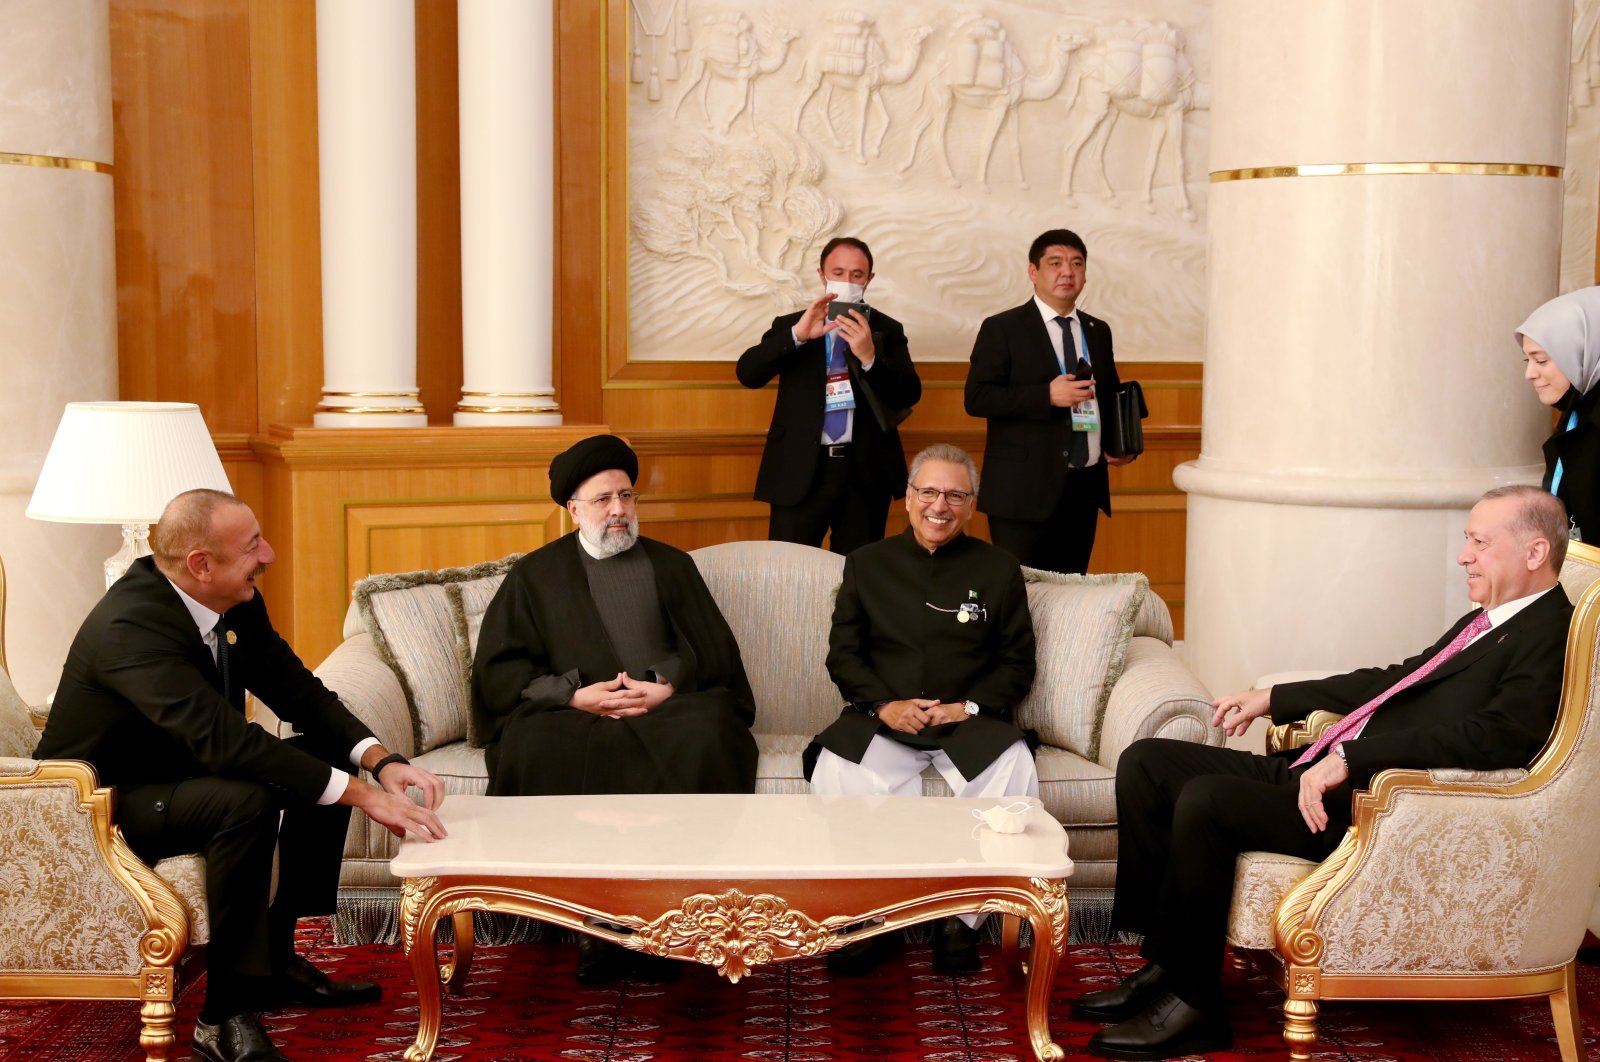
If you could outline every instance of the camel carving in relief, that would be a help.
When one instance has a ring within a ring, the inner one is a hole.
[[[917,126],[913,130],[910,150],[899,172],[906,172],[914,164],[922,136],[931,127],[934,150],[954,187],[962,186],[949,160],[947,137],[951,113],[958,106],[988,111],[988,118],[979,138],[977,182],[988,192],[988,168],[999,134],[1010,124],[1020,188],[1029,188],[1023,169],[1020,132],[1015,114],[1022,103],[1047,100],[1057,95],[1064,82],[1075,51],[1089,42],[1087,37],[1066,32],[1054,36],[1046,69],[1038,73],[1029,71],[997,19],[969,12],[954,23],[951,41],[926,88]]]
[[[902,84],[912,76],[919,62],[924,40],[934,32],[929,26],[916,26],[908,32],[906,45],[898,60],[891,62],[883,39],[876,29],[874,17],[861,11],[844,11],[829,17],[833,24],[819,53],[810,57],[803,66],[800,81],[800,97],[794,114],[794,131],[799,134],[804,113],[820,89],[824,126],[834,146],[843,152],[848,146],[835,125],[831,107],[836,90],[856,93],[856,119],[855,158],[861,162],[866,162],[869,110],[874,104],[882,124],[871,146],[872,157],[878,157],[891,119],[881,97],[882,87]]]
[[[1185,54],[1183,33],[1166,22],[1144,23],[1122,21],[1096,32],[1096,41],[1079,59],[1073,97],[1081,100],[1089,116],[1063,149],[1062,190],[1067,206],[1075,206],[1073,179],[1078,159],[1085,146],[1095,142],[1106,202],[1114,207],[1118,200],[1105,171],[1105,149],[1120,114],[1155,120],[1144,175],[1143,201],[1148,212],[1155,213],[1152,187],[1162,145],[1170,137],[1174,147],[1174,181],[1184,219],[1197,220],[1187,193],[1184,154],[1184,119],[1188,111],[1210,109],[1210,88],[1199,82]]]
[[[758,41],[750,19],[742,13],[708,15],[697,41],[691,77],[673,109],[674,121],[688,97],[699,88],[701,110],[705,122],[724,135],[741,115],[749,113],[751,126],[755,130],[754,83],[757,78],[778,71],[785,61],[790,45],[800,34],[795,30],[781,27],[768,33],[767,47]],[[737,104],[716,121],[711,118],[709,100],[713,83],[719,81],[729,84]]]

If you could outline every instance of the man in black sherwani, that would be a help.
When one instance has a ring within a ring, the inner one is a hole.
[[[910,526],[903,534],[860,548],[847,557],[833,617],[827,667],[847,702],[839,718],[818,736],[806,753],[809,780],[817,793],[921,796],[923,768],[933,765],[958,797],[1037,796],[1038,782],[1029,739],[1013,722],[1013,712],[1031,687],[1035,671],[1035,643],[1024,580],[1019,564],[1008,552],[964,534],[977,503],[978,473],[969,455],[954,446],[938,444],[921,451],[913,461],[905,497]],[[942,921],[934,938],[934,966],[943,973],[966,973],[979,968],[976,930],[982,916],[964,915]],[[829,954],[829,966],[836,974],[858,974],[877,966],[898,944],[897,934],[880,934]]]
[[[579,530],[528,554],[512,568],[484,616],[473,671],[473,730],[485,743],[490,795],[621,793],[752,792],[758,751],[750,731],[755,704],[734,637],[688,553],[637,534],[637,456],[620,438],[605,434],[581,441],[551,461],[551,497],[569,509]],[[580,934],[579,981],[600,984],[620,974],[625,959],[645,978],[669,978],[678,972],[677,963],[631,952]]]

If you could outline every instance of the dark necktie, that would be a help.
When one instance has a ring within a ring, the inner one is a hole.
[[[1059,316],[1054,319],[1061,330],[1063,355],[1061,364],[1076,363],[1072,373],[1079,379],[1086,379],[1092,376],[1092,370],[1088,362],[1083,358],[1075,340],[1071,324],[1071,318]],[[1088,432],[1073,430],[1069,453],[1069,465],[1073,468],[1085,468],[1089,462],[1089,447]]]
[[[224,620],[220,616],[213,630],[215,638],[217,666],[222,680],[224,697],[231,700],[231,689],[229,671],[229,648],[228,631]]]
[[[849,348],[847,341],[836,333],[830,333],[825,337],[825,346],[828,351],[826,375],[833,376],[847,371],[845,355]],[[826,410],[823,427],[826,438],[831,442],[837,442],[844,434],[848,426],[848,410],[844,409]]]

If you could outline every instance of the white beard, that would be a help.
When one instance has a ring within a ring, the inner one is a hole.
[[[626,530],[614,529],[608,530],[604,524],[592,528],[586,525],[581,525],[578,530],[585,540],[602,559],[617,555],[633,547],[638,540],[638,521],[636,515],[629,515]]]

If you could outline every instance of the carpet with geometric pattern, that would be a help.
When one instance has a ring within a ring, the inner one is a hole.
[[[913,946],[869,977],[832,979],[820,958],[762,967],[733,986],[705,967],[687,965],[679,981],[664,986],[624,982],[602,988],[580,988],[573,980],[575,949],[570,943],[537,942],[477,949],[466,994],[445,999],[443,1033],[435,1058],[443,1062],[646,1062],[650,1060],[814,1062],[848,1059],[989,1062],[1031,1059],[1020,993],[995,972],[993,950],[986,947],[984,971],[955,979],[932,971],[928,946]],[[1548,1006],[1542,1000],[1489,1003],[1333,1004],[1323,1007],[1317,1057],[1332,1062],[1550,1062],[1559,1058]],[[396,947],[337,947],[325,922],[307,922],[301,929],[301,949],[333,976],[377,981],[385,990],[382,1004],[354,1011],[280,1011],[263,1020],[290,1059],[398,1060],[416,1036],[416,998],[408,967]],[[12,1002],[0,1002],[0,1058],[30,1062],[138,1062],[138,1006],[130,1002]],[[1080,993],[1114,983],[1138,964],[1135,949],[1121,945],[1073,945],[1058,975],[1051,1011],[1051,1031],[1070,1059],[1089,1058],[1083,1046],[1098,1026],[1072,1021],[1067,1008]],[[1282,999],[1265,979],[1229,969],[1225,986],[1233,1008],[1236,1047],[1212,1059],[1287,1058],[1280,1031]],[[1600,967],[1579,965],[1579,993],[1587,1041],[1593,1046],[1600,1022]],[[188,1059],[188,1041],[204,990],[199,979],[182,988],[174,1059]]]

